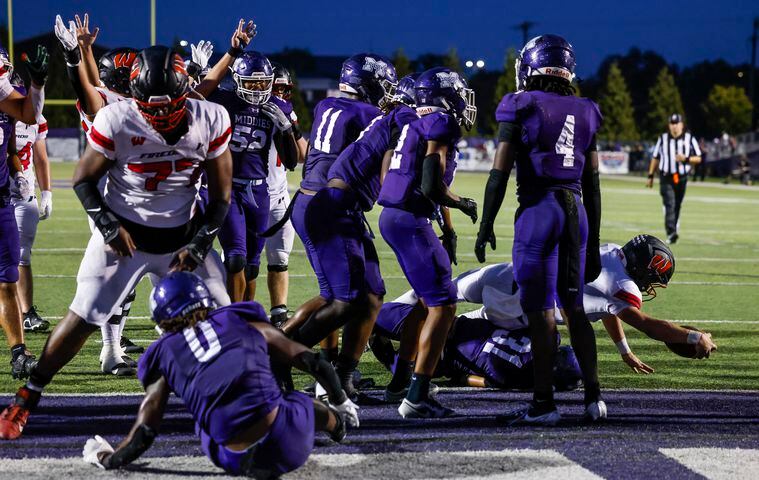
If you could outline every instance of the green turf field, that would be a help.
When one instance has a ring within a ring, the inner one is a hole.
[[[684,322],[712,332],[720,351],[704,362],[675,357],[664,346],[628,329],[629,343],[634,352],[657,371],[651,376],[636,375],[624,364],[600,324],[596,325],[599,342],[599,364],[603,387],[628,388],[660,388],[759,389],[759,366],[756,361],[759,348],[759,317],[754,309],[759,298],[759,188],[725,187],[720,185],[690,183],[681,220],[681,240],[673,249],[676,256],[676,271],[672,285],[655,300],[644,304],[644,311],[658,317]],[[68,187],[54,190],[54,211],[51,219],[41,222],[34,251],[35,301],[42,315],[56,320],[64,314],[74,294],[77,269],[90,234],[82,207]],[[661,204],[657,189],[646,191],[640,178],[607,179],[602,179],[603,201],[602,242],[624,243],[636,233],[648,233],[664,237]],[[98,361],[99,334],[94,334],[77,358],[56,377],[48,390],[55,392],[127,392],[141,390],[137,380],[118,378],[100,373]],[[289,307],[293,309],[319,291],[298,239],[290,262],[291,282]],[[129,338],[146,345],[157,336],[146,313],[149,283],[146,279],[140,286],[130,319],[125,331]],[[515,204],[514,189],[511,185],[497,223],[498,251],[487,253],[490,262],[511,261],[512,217]],[[461,214],[453,212],[459,238],[459,265],[453,269],[455,274],[478,266],[472,250],[476,228]],[[387,300],[391,300],[409,288],[389,248],[379,236],[376,241],[388,290]],[[454,187],[457,193],[481,199],[486,179],[484,174],[459,173]],[[370,353],[361,364],[361,371],[383,385],[388,379]],[[53,164],[53,179],[68,180],[73,170],[73,164]],[[39,353],[47,334],[30,334],[26,342],[33,352]],[[6,373],[0,375],[0,392],[13,392],[19,384]],[[268,308],[268,293],[262,281],[259,300]],[[376,233],[377,208],[369,217]],[[468,305],[459,305],[459,311],[466,311]]]

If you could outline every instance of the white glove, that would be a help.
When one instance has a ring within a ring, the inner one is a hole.
[[[20,172],[16,172],[14,175],[14,180],[15,186],[20,196],[24,201],[28,202],[32,200],[34,196],[34,191],[32,187],[29,183],[25,176]]]
[[[44,220],[50,217],[52,212],[53,207],[52,200],[52,192],[48,190],[41,191],[39,206],[40,216],[39,215],[40,220]]]
[[[347,424],[353,428],[358,428],[359,424],[358,411],[359,407],[355,404],[347,397],[344,403],[337,405],[333,405],[347,423]]]
[[[105,467],[100,461],[99,454],[103,452],[112,453],[115,451],[110,444],[104,439],[98,435],[93,438],[88,439],[82,451],[83,459],[86,462],[104,469]]]
[[[66,51],[71,51],[78,48],[78,44],[76,30],[76,26],[74,21],[70,21],[67,29],[60,15],[57,15],[54,30],[56,36]]]
[[[206,69],[213,52],[213,44],[209,41],[201,40],[197,46],[191,43],[191,51],[192,61],[196,63],[200,66],[202,70]]]
[[[267,102],[267,103],[261,106],[262,110],[275,124],[277,128],[281,131],[285,131],[291,128],[292,124],[289,119],[279,107],[275,104],[271,102]]]

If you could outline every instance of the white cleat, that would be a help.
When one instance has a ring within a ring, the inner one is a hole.
[[[603,421],[607,418],[607,406],[603,400],[599,400],[586,405],[585,412],[583,418],[585,422],[591,423]]]
[[[404,398],[398,409],[399,414],[405,419],[422,418],[443,418],[448,417],[454,414],[454,410],[444,407],[433,398],[429,398],[420,402],[415,404]]]
[[[120,347],[116,347],[104,346],[101,351],[100,357],[101,369],[103,373],[109,373],[118,376],[135,376],[137,372],[134,360],[130,358],[122,351]]]

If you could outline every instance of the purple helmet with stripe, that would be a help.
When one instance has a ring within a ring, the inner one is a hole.
[[[436,67],[422,73],[415,82],[415,88],[417,111],[422,114],[438,109],[442,109],[454,116],[462,126],[470,130],[475,123],[477,111],[474,91],[467,86],[466,80],[456,72],[444,67]]]
[[[570,84],[574,78],[574,74],[576,63],[574,50],[571,44],[561,36],[550,34],[546,34],[534,38],[527,43],[518,54],[515,64],[516,74],[516,90],[524,90],[528,77],[539,76],[550,76],[563,79]]]
[[[230,69],[232,73],[232,77],[236,85],[236,92],[238,96],[247,102],[254,105],[263,105],[270,99],[272,90],[274,77],[274,70],[269,60],[261,53],[254,51],[245,51],[236,59]]]
[[[198,275],[190,272],[172,272],[161,279],[151,292],[149,299],[150,308],[153,320],[157,323],[166,320],[187,315],[199,309],[212,309],[216,307],[215,303],[206,285]]]
[[[395,103],[402,103],[412,107],[416,107],[416,102],[415,83],[421,74],[417,72],[416,73],[412,73],[400,79],[395,88],[395,91],[392,100]]]
[[[396,71],[391,61],[383,56],[369,53],[360,53],[350,57],[343,62],[339,82],[340,91],[357,95],[365,101],[380,107],[391,100],[397,79]]]

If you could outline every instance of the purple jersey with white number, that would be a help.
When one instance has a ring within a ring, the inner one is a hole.
[[[273,122],[263,111],[259,106],[253,105],[243,100],[233,91],[218,89],[210,96],[209,100],[222,105],[228,112],[233,130],[229,146],[233,159],[233,177],[241,179],[266,179],[268,172],[268,161],[270,149],[274,148],[272,139],[276,129]]]
[[[431,217],[437,206],[422,193],[421,186],[423,163],[427,150],[427,141],[434,141],[448,145],[444,181],[448,186],[452,183],[456,167],[456,147],[461,135],[460,126],[450,114],[443,112],[434,112],[426,115],[404,126],[379,195],[378,202],[381,206],[397,208],[421,215]]]
[[[380,189],[380,175],[383,158],[387,150],[394,147],[404,126],[419,118],[414,109],[401,104],[384,116],[375,118],[361,134],[358,139],[346,148],[339,156],[330,169],[327,178],[339,178],[348,184],[356,195],[361,209],[365,211],[371,210],[378,197]]]
[[[533,373],[531,368],[532,354],[529,329],[507,330],[499,328],[486,319],[459,316],[456,320],[446,344],[441,367],[449,373],[457,375],[475,375],[485,377],[491,385],[503,388],[525,388],[531,386]]]
[[[341,97],[329,97],[318,103],[314,111],[313,123],[310,139],[310,148],[304,166],[301,187],[307,190],[317,191],[326,186],[328,171],[341,152],[349,145],[354,142],[373,119],[381,115],[381,111],[375,106],[356,99]]]
[[[597,105],[589,99],[537,91],[524,91],[506,94],[496,109],[496,121],[513,123],[521,126],[521,144],[518,150],[517,165],[518,196],[562,188],[581,193],[581,178],[587,152],[601,123],[602,117]]]
[[[268,322],[263,306],[254,302],[242,302],[218,309],[209,314],[207,319],[179,332],[163,335],[151,345],[139,360],[138,377],[145,387],[163,375],[173,392],[181,398],[199,426],[218,444],[224,444],[241,431],[265,416],[281,402],[282,394],[271,372],[267,344],[261,333],[246,322]]]
[[[4,187],[9,184],[10,179],[9,176],[9,171],[7,163],[7,156],[8,144],[12,134],[15,123],[15,120],[6,114],[0,112],[0,133],[2,137],[0,140],[0,188]]]

